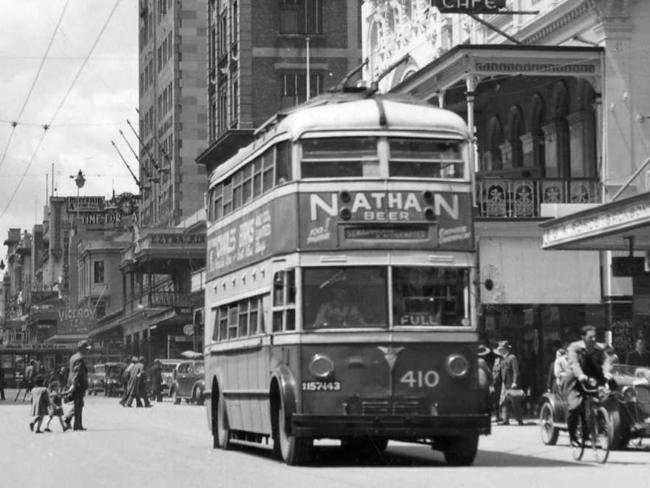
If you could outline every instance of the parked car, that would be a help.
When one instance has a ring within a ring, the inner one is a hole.
[[[162,369],[161,373],[162,377],[162,386],[161,391],[163,395],[169,395],[171,398],[172,387],[174,380],[174,371],[176,367],[183,359],[159,359],[162,365]]]
[[[188,403],[195,403],[202,406],[204,399],[205,381],[204,376],[205,372],[203,360],[183,360],[178,363],[174,371],[174,378],[171,393],[174,403],[179,404],[183,398]]]
[[[608,411],[612,427],[610,433],[610,444],[613,449],[624,449],[631,440],[650,437],[650,368],[616,364],[611,371],[617,385],[616,389],[608,394],[604,402],[604,406]],[[567,406],[566,392],[558,391],[544,393],[540,403],[540,425],[542,442],[547,445],[556,445],[560,432],[566,432]]]
[[[127,364],[120,362],[107,362],[94,365],[89,372],[88,385],[89,383],[88,393],[96,395],[100,392],[104,392],[105,396],[114,396],[122,393],[121,373]]]

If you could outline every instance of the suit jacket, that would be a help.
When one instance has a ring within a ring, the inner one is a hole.
[[[511,384],[515,384],[519,385],[519,378],[520,374],[518,362],[516,355],[510,352],[501,360],[501,376],[503,385],[505,389],[511,388]]]
[[[73,393],[79,393],[83,394],[88,388],[88,371],[83,356],[79,351],[71,356],[69,366],[68,387],[73,387]]]

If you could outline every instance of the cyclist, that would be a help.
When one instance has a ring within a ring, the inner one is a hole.
[[[606,363],[607,357],[605,347],[596,341],[596,328],[591,325],[585,325],[582,329],[582,339],[571,343],[568,348],[568,358],[570,370],[566,378],[566,389],[568,393],[568,407],[567,426],[572,444],[577,441],[575,433],[579,417],[585,415],[584,404],[585,393],[584,384],[589,380],[591,389],[597,385],[603,385],[607,383],[608,379],[603,367]]]

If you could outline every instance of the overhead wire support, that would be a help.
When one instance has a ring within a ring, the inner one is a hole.
[[[145,165],[140,164],[139,156],[133,148],[121,129],[120,128],[119,132],[125,142],[140,165],[146,177],[150,179],[152,177],[151,176]]]
[[[160,171],[160,168],[156,162],[155,159],[146,145],[132,125],[128,119],[127,118],[127,123],[140,143],[141,147],[145,150],[151,161],[154,167],[157,171]]]
[[[140,183],[139,180],[131,169],[124,157],[117,147],[114,141],[111,140],[111,143],[117,152],[127,169],[133,178],[137,186],[140,187]]]

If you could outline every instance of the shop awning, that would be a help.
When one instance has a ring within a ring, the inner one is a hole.
[[[492,45],[459,45],[433,61],[392,88],[391,92],[410,93],[421,98],[428,99],[456,86],[471,88],[474,83],[488,77],[509,75],[540,76],[573,76],[587,79],[597,91],[600,91],[603,47]]]
[[[599,206],[545,222],[539,225],[543,228],[543,249],[582,250],[629,250],[631,246],[637,250],[650,250],[650,193],[643,193],[632,197],[604,204]]]

